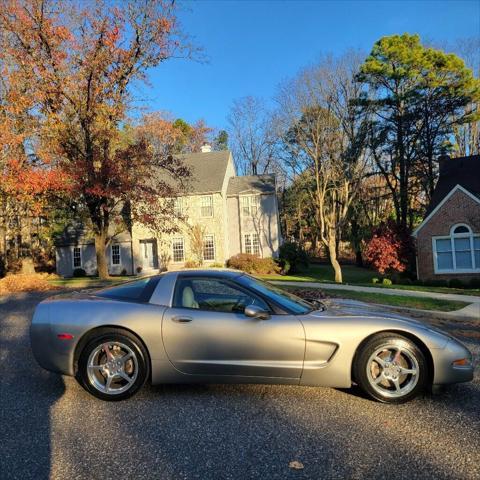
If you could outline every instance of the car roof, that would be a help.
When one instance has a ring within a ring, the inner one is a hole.
[[[244,272],[236,270],[230,269],[211,268],[209,269],[188,269],[171,272],[167,273],[174,273],[180,276],[198,277],[203,276],[212,276],[226,278],[237,278],[245,274]]]

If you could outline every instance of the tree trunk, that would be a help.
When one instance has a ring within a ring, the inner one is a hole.
[[[335,282],[338,283],[342,283],[343,280],[341,267],[337,259],[336,248],[336,243],[335,238],[330,238],[329,241],[328,250],[330,262],[334,270],[335,274]]]
[[[106,238],[107,236],[105,232],[100,232],[102,233],[95,234],[95,245],[97,265],[98,275],[100,279],[109,279],[108,265],[106,255]]]
[[[364,267],[363,262],[362,252],[360,247],[357,247],[355,250],[355,262],[356,266],[360,267]]]

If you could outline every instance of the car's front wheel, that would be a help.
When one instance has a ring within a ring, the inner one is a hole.
[[[414,398],[425,388],[428,378],[428,366],[424,354],[416,344],[406,337],[396,334],[386,333],[376,335],[363,345],[356,358],[354,368],[355,379],[364,392],[374,399],[386,403],[402,403]]]
[[[140,341],[133,335],[128,332],[118,331],[110,331],[95,336],[88,342],[81,352],[78,363],[78,369],[76,377],[80,384],[90,393],[103,400],[115,401],[123,400],[132,396],[142,387],[149,375],[148,353]]]

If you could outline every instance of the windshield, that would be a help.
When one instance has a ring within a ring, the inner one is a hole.
[[[269,283],[259,280],[248,275],[243,275],[241,278],[241,282],[245,285],[270,298],[280,306],[295,314],[305,314],[310,312],[313,310],[313,306],[308,302],[288,292]]]

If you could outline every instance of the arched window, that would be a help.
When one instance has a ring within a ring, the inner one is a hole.
[[[436,274],[449,273],[465,273],[480,272],[480,235],[474,234],[469,226],[465,224],[458,224],[451,227],[449,236],[433,237],[434,269]]]

